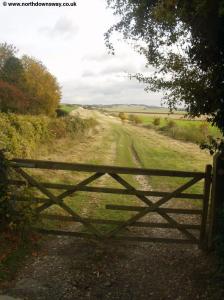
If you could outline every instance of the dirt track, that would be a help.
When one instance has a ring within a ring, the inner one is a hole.
[[[208,270],[212,263],[210,259],[195,247],[152,244],[108,243],[102,244],[87,240],[58,237],[47,241],[43,243],[41,251],[37,257],[29,259],[24,268],[17,277],[14,287],[6,293],[24,299],[40,300],[61,299],[68,300],[77,299],[123,299],[127,300],[132,299],[186,299],[220,299],[219,296],[216,298],[210,298],[208,286],[209,278],[209,274]]]

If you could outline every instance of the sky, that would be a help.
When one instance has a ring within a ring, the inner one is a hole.
[[[114,34],[113,39],[115,50],[115,56],[109,54],[104,41],[104,34],[118,19],[113,14],[113,10],[106,8],[106,0],[76,0],[77,6],[69,7],[12,7],[4,6],[0,2],[0,42],[6,42],[14,45],[19,49],[18,56],[27,55],[32,56],[40,60],[57,79],[62,89],[62,102],[67,103],[92,104],[137,104],[160,105],[162,95],[158,93],[145,93],[144,86],[134,79],[130,80],[128,76],[129,73],[133,74],[137,72],[150,74],[150,70],[145,68],[145,61],[144,57],[135,52],[131,46],[124,42],[118,34]],[[28,2],[31,0],[7,0],[15,2]],[[47,0],[47,2],[54,1],[64,1],[62,0]]]

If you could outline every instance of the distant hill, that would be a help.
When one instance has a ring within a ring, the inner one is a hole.
[[[86,105],[85,107],[90,109],[91,108],[97,109],[112,110],[133,110],[133,111],[137,110],[160,109],[164,109],[164,108],[157,106],[151,106],[144,104],[116,104],[106,105],[101,104],[97,105]]]
[[[168,113],[169,109],[165,107],[143,104],[106,104],[108,105],[100,104],[87,105],[73,104],[61,104],[62,107],[65,108],[70,111],[79,108],[77,107],[82,107],[90,110],[94,109],[95,110],[99,110],[113,112],[121,112],[119,111],[128,112],[149,112]],[[181,108],[177,110],[183,112],[184,110],[185,109]]]
[[[83,107],[90,109],[101,110],[107,112],[105,111],[112,112],[135,112],[168,112],[168,109],[166,108],[161,107],[157,106],[153,106],[142,104],[118,104],[104,105],[100,104],[102,105],[86,105]]]

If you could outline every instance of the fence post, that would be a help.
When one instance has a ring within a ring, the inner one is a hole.
[[[207,237],[208,229],[208,213],[210,196],[211,188],[211,181],[212,171],[212,167],[211,165],[207,165],[205,171],[204,189],[203,208],[201,224],[200,241],[199,247],[203,250],[207,250],[208,246],[208,235]]]
[[[209,230],[208,241],[208,245],[209,249],[214,249],[214,245],[216,236],[221,232],[222,223],[221,214],[223,210],[224,206],[224,153],[218,153],[214,156],[213,163],[213,168],[212,189],[211,193],[210,214]]]

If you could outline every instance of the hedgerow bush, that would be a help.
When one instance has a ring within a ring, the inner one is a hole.
[[[8,154],[15,156],[30,157],[38,145],[43,142],[49,141],[53,136],[48,127],[50,119],[46,117],[30,116],[11,114],[0,113],[0,147],[5,149]]]
[[[160,118],[156,117],[158,118],[154,118],[153,123],[153,125],[158,126],[160,125]]]
[[[68,117],[64,119],[64,120],[66,124],[66,128],[68,132],[71,136],[77,136],[82,134],[91,127],[94,126],[94,119],[82,119],[77,116],[73,117]]]
[[[10,177],[12,171],[8,166],[9,162],[5,153],[5,151],[0,150],[0,232],[5,230],[16,231],[21,233],[26,231],[34,221],[35,217],[34,211],[31,203],[24,203],[19,201],[15,201],[15,196],[23,196],[28,195],[28,191],[24,187],[20,188],[13,187],[13,192],[9,185],[8,187],[7,181]]]
[[[142,121],[140,117],[136,115],[132,114],[130,114],[128,118],[129,118],[129,121],[137,125],[141,123],[142,123]]]
[[[33,234],[31,230],[32,225],[38,220],[34,208],[37,206],[31,201],[25,202],[19,201],[15,201],[15,197],[31,197],[30,190],[26,187],[22,187],[12,188],[7,185],[7,178],[17,178],[15,172],[8,167],[9,158],[16,157],[31,157],[40,144],[49,143],[58,138],[72,137],[74,139],[84,135],[90,128],[94,127],[98,123],[93,119],[88,119],[84,120],[78,117],[71,117],[51,118],[44,116],[34,116],[0,113],[0,237],[5,235],[10,237],[10,239],[18,237],[16,244],[13,248],[18,247],[21,242],[22,246],[24,239]],[[1,257],[9,257],[4,253],[4,249],[0,250],[0,279],[1,277],[1,266],[4,266],[4,261],[1,261]],[[5,151],[1,150],[2,147]]]
[[[199,126],[190,125],[185,127],[186,126],[181,126],[177,124],[178,123],[173,120],[168,120],[166,125],[162,127],[159,128],[160,131],[173,138],[179,140],[196,143],[199,144],[207,142],[210,134],[208,125],[207,123],[203,123]]]
[[[69,136],[76,137],[82,135],[97,124],[96,120],[92,119],[82,119],[78,117],[70,117],[52,118],[44,116],[39,116],[23,115],[0,113],[0,148],[4,148],[9,155],[16,157],[31,157],[36,149],[40,144],[48,143],[56,138],[64,138]]]
[[[77,117],[68,117],[52,118],[44,116],[36,116],[0,113],[0,245],[0,279],[5,278],[6,270],[10,270],[10,260],[17,261],[19,257],[23,258],[29,249],[33,248],[33,242],[36,238],[34,233],[31,229],[38,219],[35,210],[36,205],[31,201],[21,202],[23,201],[15,201],[15,197],[31,197],[31,191],[26,187],[21,187],[15,188],[7,185],[7,178],[17,178],[15,174],[11,174],[12,170],[7,167],[9,162],[8,159],[14,157],[32,157],[36,150],[40,144],[47,144],[58,138],[72,137],[74,139],[82,136],[98,123],[93,119],[88,119],[84,120]],[[20,257],[17,253],[21,253]]]

